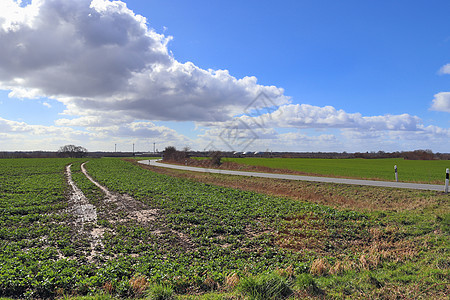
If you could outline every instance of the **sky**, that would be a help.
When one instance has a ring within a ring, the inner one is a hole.
[[[96,0],[0,0],[0,151],[57,150],[65,144],[81,145],[91,151],[149,151],[172,146],[197,150],[325,152],[408,151],[418,149],[429,149],[435,152],[450,152],[450,4],[447,0],[419,1],[325,0],[269,1],[261,0],[231,1],[131,0],[118,1]]]

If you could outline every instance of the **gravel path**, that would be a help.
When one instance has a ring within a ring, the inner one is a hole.
[[[444,191],[444,185],[421,184],[415,183],[394,182],[366,180],[351,179],[337,178],[321,177],[294,175],[269,173],[249,172],[227,170],[203,168],[185,166],[161,163],[156,160],[144,160],[139,162],[139,163],[152,166],[176,169],[189,171],[233,175],[269,178],[318,182],[345,184],[368,186],[372,186],[396,188],[411,189],[421,190]]]

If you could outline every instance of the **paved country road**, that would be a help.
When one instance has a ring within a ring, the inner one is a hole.
[[[228,170],[214,169],[194,167],[161,163],[156,160],[144,160],[139,162],[139,163],[152,166],[198,172],[245,176],[293,180],[332,183],[358,185],[397,188],[423,190],[441,191],[444,192],[444,184],[440,185],[395,182],[364,180],[353,179],[335,178],[324,177],[306,176],[297,175],[279,174],[270,173],[248,172]]]

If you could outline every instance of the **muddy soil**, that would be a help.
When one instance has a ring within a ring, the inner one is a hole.
[[[98,254],[97,249],[102,246],[101,240],[106,229],[99,226],[97,226],[97,211],[95,206],[90,203],[84,194],[73,181],[71,170],[71,164],[66,167],[66,176],[69,187],[70,185],[68,212],[74,216],[74,226],[80,236],[87,239],[90,244],[90,250],[87,254],[87,260],[92,261]]]
[[[102,186],[89,175],[85,167],[85,162],[81,166],[82,173],[106,195],[103,200],[108,208],[109,217],[107,218],[114,222],[125,222],[133,220],[144,225],[154,221],[158,215],[158,209],[153,209],[140,201],[138,201],[128,195],[124,194],[123,195],[109,191],[106,187]]]
[[[67,182],[71,188],[69,205],[71,212],[76,218],[76,223],[83,225],[88,222],[97,222],[97,214],[96,209],[94,205],[90,204],[88,200],[80,189],[75,184],[72,179],[71,169],[71,165],[67,165],[66,170]]]
[[[107,232],[113,235],[116,233],[111,229],[97,225],[97,220],[104,219],[113,224],[120,224],[125,225],[129,223],[137,223],[141,226],[150,228],[151,232],[156,236],[162,236],[168,233],[176,238],[177,242],[182,248],[187,249],[193,248],[193,244],[189,237],[182,233],[166,228],[161,221],[161,216],[159,210],[151,207],[144,203],[136,200],[129,195],[116,193],[111,191],[96,181],[88,173],[83,162],[81,166],[82,173],[96,186],[102,191],[104,195],[95,206],[89,203],[89,201],[83,193],[72,180],[70,166],[67,166],[66,171],[68,184],[71,188],[70,194],[69,207],[68,211],[75,216],[74,225],[79,235],[86,237],[90,244],[90,251],[87,255],[88,261],[93,261],[101,252],[104,247],[102,240]]]

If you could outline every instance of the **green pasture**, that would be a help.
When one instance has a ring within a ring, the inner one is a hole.
[[[278,169],[284,169],[293,170],[315,175],[370,179],[386,180],[391,181],[395,180],[394,165],[398,166],[399,181],[410,182],[437,183],[436,184],[444,183],[446,168],[450,168],[450,161],[446,160],[425,161],[413,160],[405,160],[401,158],[389,159],[319,159],[297,158],[224,158],[223,161],[230,161],[242,164],[257,166],[261,166]]]

